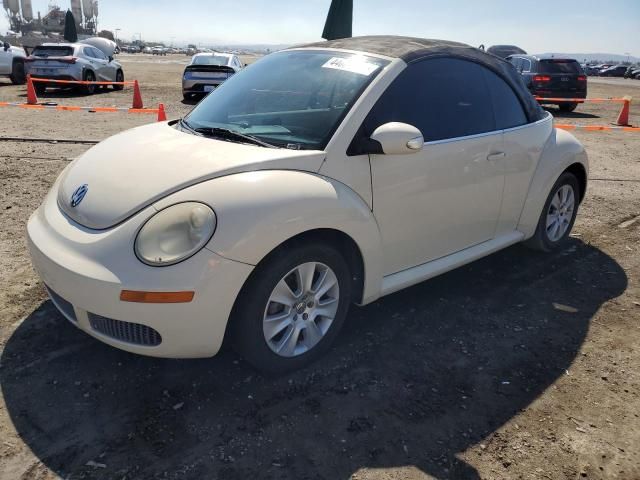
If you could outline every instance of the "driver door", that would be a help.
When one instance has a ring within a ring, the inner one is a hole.
[[[504,181],[502,133],[496,130],[490,96],[483,77],[481,66],[464,60],[440,58],[410,64],[388,88],[371,111],[363,126],[366,135],[370,135],[378,126],[391,122],[402,122],[418,127],[425,139],[424,149],[412,154],[396,155],[370,154],[374,213],[382,235],[385,261],[385,276],[446,256],[493,238],[500,212]]]

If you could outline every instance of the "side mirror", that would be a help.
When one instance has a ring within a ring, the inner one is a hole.
[[[109,56],[108,58],[109,62],[111,62],[115,59],[114,58],[113,56]]]
[[[11,46],[10,45],[7,41],[3,42],[3,48],[5,52],[9,50]]]
[[[379,143],[384,154],[400,155],[416,153],[422,150],[424,143],[424,139],[422,133],[415,127],[408,124],[396,122],[392,122],[379,126],[373,133],[370,138]]]

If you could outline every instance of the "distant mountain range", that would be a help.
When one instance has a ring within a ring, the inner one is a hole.
[[[612,62],[619,63],[628,61],[634,63],[640,62],[640,58],[632,56],[606,53],[563,53],[558,52],[554,53],[547,53],[535,54],[536,56],[543,57],[549,57],[554,56],[559,58],[564,57],[573,58],[581,62],[587,61],[588,62]]]

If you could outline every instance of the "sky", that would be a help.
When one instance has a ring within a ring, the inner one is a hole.
[[[533,1],[511,0],[354,0],[354,35],[383,34],[403,35],[459,41],[473,45],[515,44],[532,53],[555,52],[605,53],[628,54],[640,57],[640,0],[537,0]],[[163,41],[177,45],[192,43],[207,45],[294,44],[319,40],[331,0],[218,0],[210,2],[194,0],[99,0],[99,29],[120,29],[117,37],[128,40],[140,34],[145,41]],[[49,0],[32,0],[34,11],[46,12]],[[0,31],[6,31],[8,24],[4,15],[0,22]],[[68,8],[70,0],[56,0],[62,8]]]

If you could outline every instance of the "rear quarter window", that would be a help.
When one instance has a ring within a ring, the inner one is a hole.
[[[527,123],[527,118],[521,103],[511,87],[501,78],[495,73],[483,67],[484,75],[489,91],[494,111],[496,126],[498,130],[506,129],[524,125]]]
[[[582,69],[577,61],[557,60],[541,60],[539,63],[539,73],[543,73],[552,74],[556,73],[575,74],[581,74],[583,73]]]

